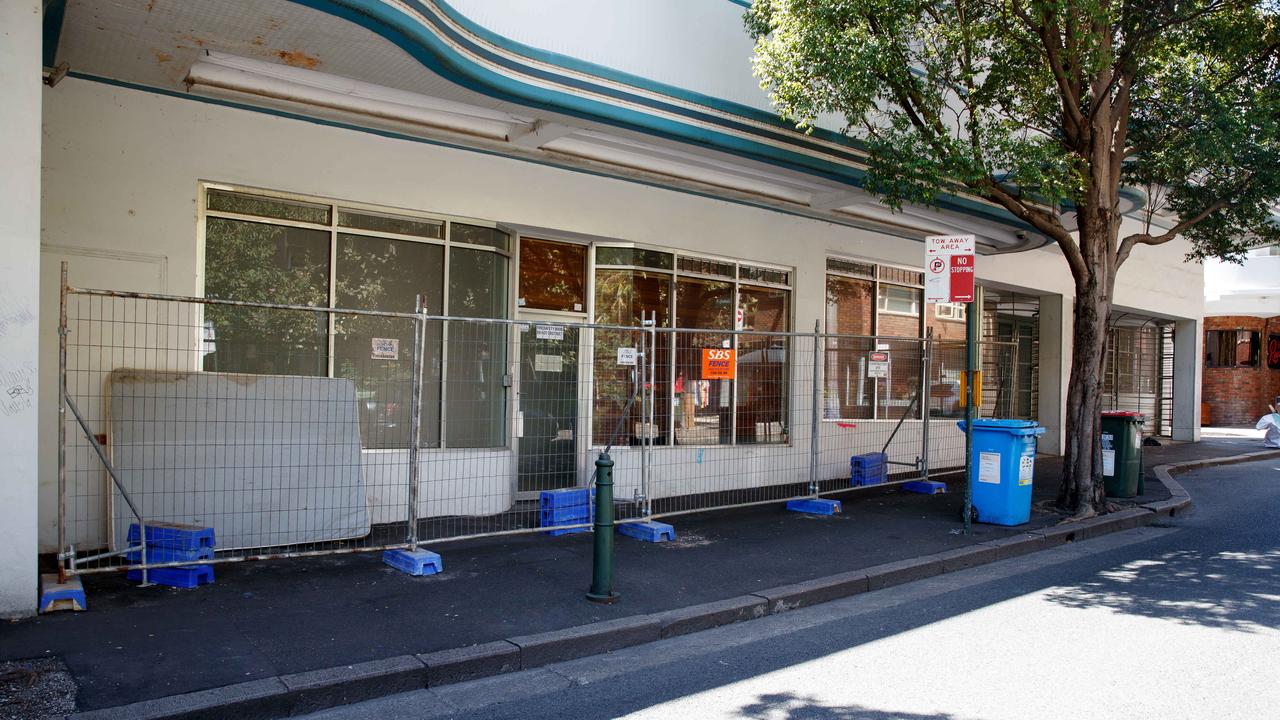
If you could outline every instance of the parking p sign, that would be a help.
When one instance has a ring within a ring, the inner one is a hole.
[[[975,274],[975,237],[971,235],[956,235],[952,236],[930,236],[926,238],[925,279],[925,302],[930,303],[953,303],[972,302],[974,298]]]

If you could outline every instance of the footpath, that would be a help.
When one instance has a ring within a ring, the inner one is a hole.
[[[583,599],[591,578],[591,534],[519,536],[439,544],[445,573],[413,578],[382,564],[378,553],[217,565],[217,583],[192,590],[134,586],[120,574],[85,576],[89,612],[53,614],[0,626],[0,660],[61,659],[77,686],[75,704],[82,717],[280,717],[397,692],[544,665],[873,590],[1149,523],[1187,510],[1191,500],[1160,466],[1256,452],[1261,443],[1243,437],[1145,448],[1146,495],[1119,503],[1114,513],[1082,522],[1070,522],[1048,510],[1061,468],[1054,457],[1037,459],[1035,506],[1030,524],[1014,528],[975,524],[970,535],[961,534],[963,488],[958,476],[949,477],[950,493],[930,496],[907,493],[893,487],[855,489],[842,495],[843,513],[829,517],[787,513],[781,504],[673,518],[677,541],[653,544],[617,537],[615,583],[621,602],[599,606]]]

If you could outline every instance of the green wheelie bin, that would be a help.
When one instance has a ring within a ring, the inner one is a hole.
[[[1127,411],[1110,411],[1101,413],[1101,441],[1105,490],[1107,497],[1130,498],[1144,493],[1142,453],[1143,443],[1142,430],[1145,418],[1141,413]]]

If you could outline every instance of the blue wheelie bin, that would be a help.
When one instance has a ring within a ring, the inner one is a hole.
[[[972,503],[979,522],[1010,526],[1023,524],[1029,521],[1037,439],[1046,430],[1034,421],[1026,420],[974,418],[972,457]],[[963,432],[966,428],[964,420],[957,423]]]

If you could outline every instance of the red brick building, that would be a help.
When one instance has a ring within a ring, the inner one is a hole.
[[[1205,334],[1202,401],[1205,408],[1203,423],[1211,425],[1253,424],[1280,393],[1280,315],[1268,318],[1248,316],[1205,317]]]

